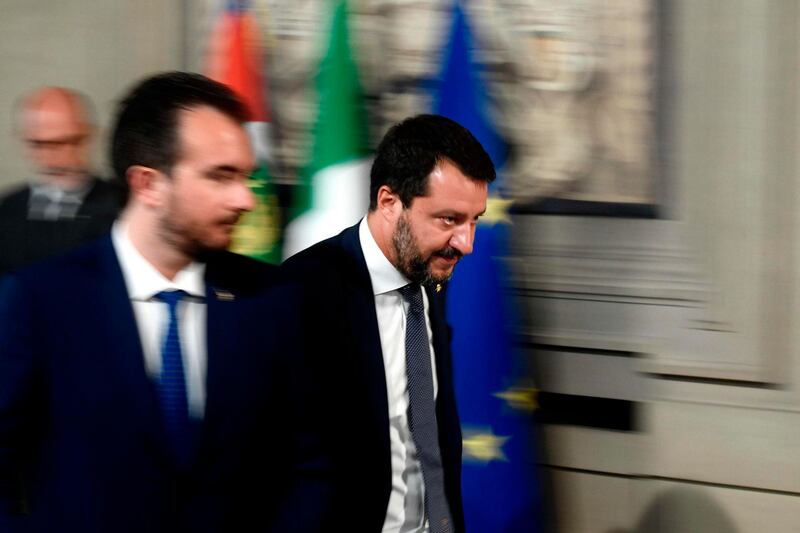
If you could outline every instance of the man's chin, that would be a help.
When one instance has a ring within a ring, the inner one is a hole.
[[[225,249],[231,246],[236,226],[236,222],[222,223],[217,230],[208,240],[208,244],[212,247],[219,249]]]
[[[232,245],[232,239],[229,237],[222,237],[208,238],[200,240],[196,239],[185,249],[186,253],[195,259],[201,261],[201,262],[209,256],[226,250]]]
[[[429,269],[435,271],[447,273],[452,273],[453,270],[460,258],[458,257],[449,257],[433,255],[429,261]]]
[[[85,173],[69,172],[46,171],[39,174],[41,179],[45,182],[64,188],[69,188],[78,187],[82,185],[89,179],[89,175]]]
[[[451,266],[450,268],[445,269],[429,267],[427,273],[426,279],[424,284],[431,286],[435,286],[435,285],[448,282],[451,278],[455,269]]]
[[[226,249],[230,248],[233,242],[232,238],[229,236],[226,238],[221,238],[212,242],[207,244],[207,248],[210,250],[215,251],[227,250]]]

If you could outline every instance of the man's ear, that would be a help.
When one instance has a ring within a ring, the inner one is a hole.
[[[130,190],[130,196],[145,205],[153,207],[160,205],[163,201],[163,191],[167,177],[161,172],[155,169],[148,167],[139,165],[135,165],[128,168],[126,175]]]
[[[376,211],[380,213],[383,218],[393,221],[399,217],[403,209],[403,204],[398,194],[392,191],[390,187],[386,185],[382,185],[377,192],[376,207]]]

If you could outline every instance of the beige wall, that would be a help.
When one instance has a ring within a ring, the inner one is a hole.
[[[101,127],[106,128],[117,98],[133,80],[149,72],[180,67],[182,62],[183,25],[181,14],[181,0],[69,0],[61,1],[39,0],[1,0],[0,5],[0,190],[23,180],[27,173],[27,167],[12,131],[13,103],[20,94],[38,85],[55,84],[76,88],[86,93],[94,102]],[[98,169],[106,175],[104,129],[96,148]]]
[[[544,427],[546,467],[560,533],[747,533],[800,531],[800,321],[800,220],[797,216],[800,124],[800,74],[800,10],[794,0],[680,0],[669,3],[670,104],[661,109],[669,126],[664,146],[674,201],[668,219],[632,220],[568,217],[529,217],[517,220],[516,285],[527,289],[531,339],[549,348],[531,350],[543,391],[628,400],[636,403],[636,431],[625,432],[564,426]]]

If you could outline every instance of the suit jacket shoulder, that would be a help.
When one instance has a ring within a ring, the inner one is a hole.
[[[30,188],[27,184],[12,189],[0,197],[0,220],[9,219],[7,220],[17,219],[26,216],[28,200],[30,196]]]
[[[110,235],[106,237],[92,241],[66,253],[49,258],[18,269],[12,274],[24,284],[34,286],[35,290],[48,293],[53,297],[63,293],[74,293],[78,289],[76,285],[80,280],[85,279],[95,283],[104,283],[108,276],[108,269],[114,267],[122,280],[122,274],[115,257]]]
[[[277,266],[266,263],[241,255],[225,251],[211,254],[205,258],[206,265],[206,280],[212,287],[216,286],[245,294],[252,293],[274,286],[282,281],[281,273]]]
[[[369,285],[369,275],[359,239],[358,223],[334,236],[320,242],[306,249],[287,259],[282,266],[287,276],[300,281],[304,284],[313,286],[339,284],[347,282],[359,285]]]
[[[109,181],[94,177],[92,179],[92,187],[85,197],[80,209],[79,213],[84,216],[93,217],[105,217],[113,220],[124,206],[127,193],[125,187],[117,181]]]

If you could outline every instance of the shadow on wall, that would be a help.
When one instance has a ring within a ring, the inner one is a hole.
[[[603,533],[738,533],[738,530],[722,508],[709,496],[702,489],[692,488],[675,488],[666,491],[656,497],[644,513],[634,530],[628,531],[620,529],[609,530]]]

